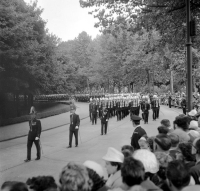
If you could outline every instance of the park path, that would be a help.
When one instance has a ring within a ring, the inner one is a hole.
[[[8,141],[0,142],[0,184],[8,180],[25,181],[30,177],[41,175],[53,175],[58,182],[60,170],[70,161],[73,161],[81,163],[89,159],[97,162],[104,166],[104,162],[101,157],[106,154],[108,146],[114,147],[119,150],[120,150],[123,145],[130,144],[130,137],[132,136],[133,130],[129,116],[122,120],[117,122],[116,117],[109,120],[109,127],[107,135],[100,136],[100,122],[98,119],[97,125],[92,125],[88,116],[88,103],[77,103],[78,108],[77,112],[80,116],[81,120],[79,142],[79,148],[74,148],[74,138],[72,148],[67,149],[69,138],[69,113],[66,113],[40,120],[42,121],[43,130],[51,127],[58,126],[58,128],[50,129],[52,130],[42,132],[41,138],[43,154],[41,160],[37,161],[34,160],[36,154],[35,147],[33,144],[32,153],[32,161],[28,163],[23,162],[26,157],[26,150],[27,136],[14,139]],[[143,128],[144,128],[149,136],[157,135],[157,129],[162,119],[169,119],[172,124],[176,116],[182,113],[180,109],[171,108],[171,109],[166,106],[161,106],[160,113],[160,118],[156,121],[152,121],[152,113],[150,110],[149,124],[145,124],[141,123]],[[28,132],[27,128],[28,124],[27,123],[18,124],[10,126],[6,131],[5,135],[9,134],[16,135],[17,133],[12,133],[22,129],[24,134]]]

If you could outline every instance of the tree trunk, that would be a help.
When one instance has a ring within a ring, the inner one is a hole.
[[[147,81],[149,93],[151,93],[150,77],[149,70],[150,69],[146,69],[147,75]]]

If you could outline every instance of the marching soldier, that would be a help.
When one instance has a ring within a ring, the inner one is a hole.
[[[94,125],[94,123],[97,124],[97,116],[98,110],[97,106],[95,102],[95,99],[93,99],[93,102],[91,108],[92,106],[92,125]]]
[[[31,161],[31,150],[33,142],[34,142],[35,145],[37,150],[37,158],[34,160],[40,160],[41,156],[40,140],[41,128],[41,124],[40,120],[37,120],[36,117],[36,112],[34,107],[32,105],[30,112],[31,120],[29,122],[29,126],[30,128],[28,136],[27,149],[27,159],[23,161],[27,162]]]
[[[156,114],[157,116],[156,112],[157,108],[156,103],[156,95],[154,95],[151,103],[151,107],[153,112],[153,121],[156,121]]]
[[[107,129],[109,117],[108,114],[108,110],[106,109],[104,109],[101,117],[101,135],[102,135],[104,134],[102,133],[107,134]]]
[[[147,123],[148,125],[148,119],[149,115],[150,105],[148,102],[148,98],[146,98],[144,102],[145,103],[141,105],[141,108],[143,112],[144,122],[145,125]]]

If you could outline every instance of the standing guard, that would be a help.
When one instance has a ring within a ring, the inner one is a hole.
[[[109,121],[108,110],[106,109],[104,109],[101,117],[101,134],[102,136],[104,132],[105,136],[107,133],[108,119]]]

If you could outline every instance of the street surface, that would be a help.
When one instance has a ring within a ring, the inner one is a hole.
[[[42,127],[44,131],[41,135],[42,148],[43,152],[41,160],[35,162],[36,154],[36,149],[34,144],[32,148],[32,161],[24,164],[24,159],[26,159],[26,150],[27,136],[22,136],[28,133],[28,122],[8,126],[0,128],[0,140],[9,139],[15,137],[21,137],[11,140],[0,142],[0,185],[5,181],[21,181],[25,182],[30,177],[42,175],[53,175],[58,182],[60,170],[70,161],[82,163],[86,160],[94,160],[104,166],[104,162],[101,157],[106,154],[108,146],[114,147],[119,150],[120,150],[123,145],[130,144],[130,137],[132,136],[133,130],[132,124],[129,116],[122,120],[117,122],[116,116],[109,120],[108,131],[107,135],[100,135],[100,128],[101,130],[100,120],[97,121],[97,125],[92,125],[88,116],[89,114],[88,103],[76,103],[78,108],[76,113],[78,113],[81,119],[79,142],[79,147],[75,149],[74,136],[73,141],[72,148],[68,149],[66,148],[69,143],[69,112],[57,116],[49,117],[45,119],[41,119]],[[145,124],[141,120],[141,125],[145,130],[149,136],[153,136],[157,134],[157,127],[159,126],[162,119],[169,119],[172,124],[176,116],[182,113],[182,109],[170,108],[167,106],[161,106],[159,119],[152,121],[152,111],[150,111],[149,120],[149,124]],[[47,130],[48,128],[52,128],[51,130]]]

